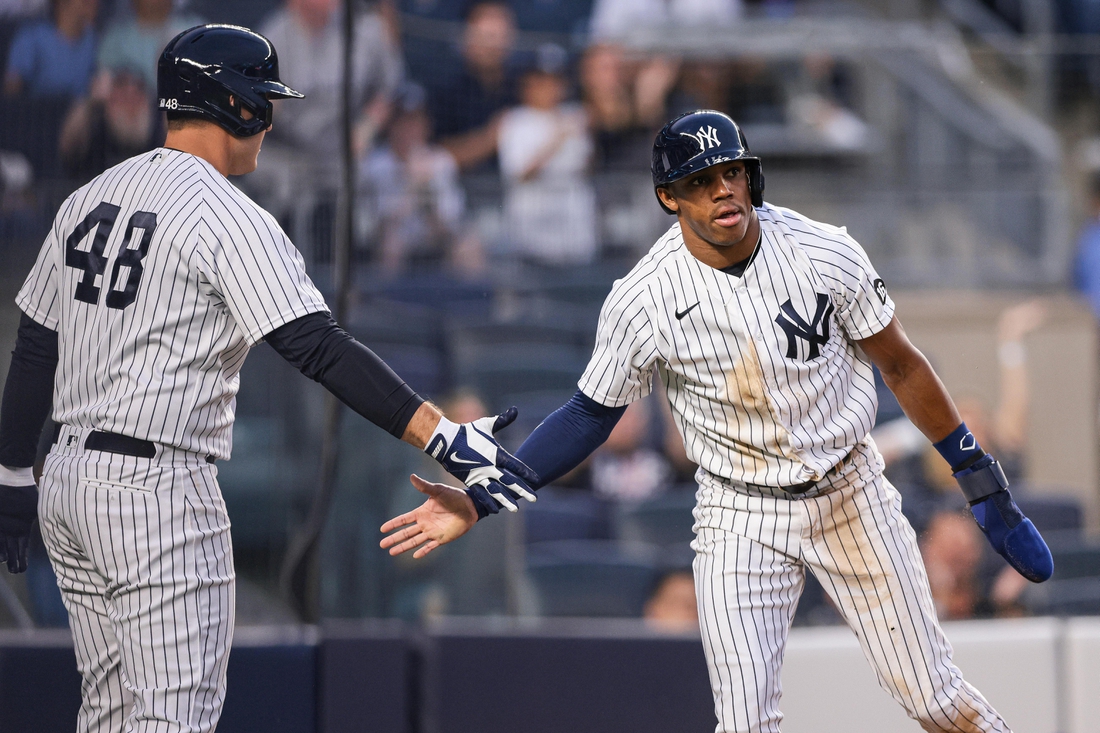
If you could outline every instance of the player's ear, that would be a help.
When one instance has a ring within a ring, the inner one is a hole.
[[[656,193],[660,202],[665,206],[667,210],[674,214],[678,213],[678,204],[674,196],[669,190],[667,186],[661,186],[656,189]]]

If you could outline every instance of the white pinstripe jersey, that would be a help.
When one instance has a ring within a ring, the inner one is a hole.
[[[602,308],[594,353],[578,385],[585,394],[605,406],[623,406],[649,393],[654,366],[662,379],[689,457],[707,472],[726,479],[765,486],[791,486],[820,478],[871,431],[877,406],[871,363],[853,341],[868,337],[889,325],[895,307],[862,248],[843,229],[815,222],[792,211],[767,204],[756,210],[762,227],[759,249],[741,278],[703,264],[687,251],[677,222],[624,278],[615,283]]]
[[[303,259],[272,216],[261,209],[207,162],[184,152],[161,148],[124,161],[77,190],[65,201],[17,298],[17,305],[36,322],[58,332],[60,361],[55,377],[53,419],[60,423],[118,433],[190,451],[228,459],[240,369],[250,347],[276,328],[303,315],[329,309],[305,272]]]

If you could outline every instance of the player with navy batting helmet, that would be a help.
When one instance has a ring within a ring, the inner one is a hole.
[[[275,220],[232,185],[226,176],[251,173],[273,116],[272,99],[302,97],[279,78],[278,56],[268,39],[245,28],[209,24],[182,32],[167,45],[158,64],[158,96],[169,125],[166,145],[120,163],[76,191],[65,201],[17,298],[22,318],[0,409],[0,556],[12,573],[25,571],[27,540],[36,516],[66,605],[83,683],[78,731],[213,731],[222,710],[228,654],[233,635],[235,579],[227,513],[216,478],[215,461],[229,459],[239,372],[250,348],[261,340],[364,417],[431,455],[482,498],[513,509],[538,477],[499,446],[493,434],[515,419],[515,410],[463,424],[453,423],[406,385],[385,363],[336,324],[297,251]],[[57,426],[38,487],[31,472],[39,434],[50,411]]]
[[[720,732],[780,731],[780,675],[785,642],[807,571],[814,574],[857,636],[883,687],[928,731],[1010,731],[1006,723],[977,690],[963,679],[938,621],[914,532],[900,510],[900,496],[883,474],[883,462],[870,435],[877,404],[872,365],[876,365],[909,417],[949,462],[973,514],[993,546],[1022,576],[1039,583],[1053,573],[1051,555],[1036,529],[1014,504],[1000,465],[977,444],[927,360],[908,340],[894,312],[894,302],[861,246],[845,231],[763,201],[764,171],[732,118],[702,109],[673,119],[657,134],[651,168],[658,201],[677,220],[606,298],[599,321],[595,350],[573,398],[541,424],[516,452],[547,484],[576,466],[606,439],[627,405],[651,392],[654,373],[662,382],[689,458],[698,464],[694,571],[702,632]],[[395,554],[416,548],[418,557],[499,508],[474,495],[469,506],[440,511],[438,484],[425,506],[387,522],[382,545]]]

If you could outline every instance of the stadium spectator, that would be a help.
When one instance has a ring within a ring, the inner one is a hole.
[[[920,547],[937,613],[941,620],[956,620],[972,618],[977,614],[981,598],[979,590],[978,572],[983,550],[983,543],[978,529],[972,517],[958,511],[941,511],[934,515],[920,540]]]
[[[1074,269],[1074,285],[1088,301],[1093,313],[1100,319],[1100,170],[1092,174],[1089,189],[1088,221],[1078,236],[1076,258]]]
[[[437,30],[442,27],[460,28],[469,5],[469,0],[396,0],[396,9],[400,14],[400,41],[408,77],[420,84],[433,89],[443,86],[456,75],[462,64],[458,55],[458,44],[440,44]]]
[[[859,149],[866,145],[869,134],[869,127],[848,108],[845,90],[846,76],[832,57],[822,54],[810,54],[803,58],[798,71],[787,83],[787,118],[799,133],[829,147],[840,150]]]
[[[274,178],[276,204],[294,199],[304,186],[331,188],[338,179],[341,159],[342,61],[342,16],[339,0],[288,0],[286,6],[273,13],[260,30],[278,49],[281,76],[306,96],[294,104],[280,105],[275,115],[276,123],[265,141],[265,154],[258,171]],[[402,77],[401,59],[395,44],[392,30],[379,12],[369,12],[356,17],[354,39],[354,96],[351,102],[357,112],[354,145],[358,157],[364,154],[389,115],[391,98]]]
[[[98,10],[98,0],[51,0],[49,20],[28,21],[16,34],[10,47],[3,87],[4,93],[9,96],[26,95],[32,97],[81,97],[88,92],[95,66],[96,34],[93,26]]]
[[[581,61],[580,76],[582,96],[594,138],[596,166],[600,169],[634,170],[641,166],[647,166],[653,137],[653,127],[665,118],[667,96],[679,73],[679,64],[674,60],[658,57],[638,63],[627,60],[622,48],[613,44],[598,44],[587,48]]]
[[[173,12],[173,0],[131,0],[133,15],[117,19],[108,25],[100,43],[97,60],[100,69],[113,69],[126,68],[140,72],[146,89],[151,96],[155,95],[157,61],[167,42],[183,30],[202,24],[203,20],[196,15]]]
[[[383,269],[391,273],[400,271],[408,262],[449,260],[460,272],[478,271],[485,265],[477,241],[464,227],[465,201],[454,159],[444,148],[430,143],[430,123],[424,107],[424,90],[417,85],[409,83],[403,86],[397,98],[395,114],[389,125],[385,144],[372,151],[362,163],[360,178],[378,224],[377,232]]]
[[[659,581],[653,593],[644,605],[643,614],[646,624],[656,630],[668,633],[690,633],[698,630],[698,612],[693,575],[690,569],[667,572]]]
[[[584,110],[579,104],[565,102],[569,82],[547,59],[543,65],[526,72],[521,81],[521,105],[508,111],[500,121],[498,154],[505,185],[505,216],[509,245],[523,258],[545,265],[571,265],[591,262],[597,254],[597,227],[595,193],[587,173],[593,147]]]
[[[502,111],[515,103],[515,81],[511,60],[516,31],[514,16],[508,5],[500,2],[481,2],[472,6],[468,13],[462,40],[462,70],[444,85],[430,89],[430,111],[435,131],[442,145],[449,150],[462,170],[469,171],[490,164],[495,154]]]
[[[645,500],[665,492],[671,487],[672,471],[668,462],[662,454],[648,445],[651,429],[650,411],[654,400],[644,400],[630,404],[604,444],[592,455],[590,472],[592,489],[596,495],[612,501],[633,502]]]
[[[145,84],[143,74],[135,69],[118,68],[98,75],[90,95],[73,105],[62,127],[59,145],[59,156],[64,172],[83,183],[110,167],[159,145],[165,134],[161,116],[152,103],[152,90]]]
[[[955,620],[990,617],[1017,617],[1026,613],[1021,597],[1029,581],[1003,562],[990,562],[989,552],[972,517],[964,511],[943,510],[934,514],[920,540],[920,546],[937,612],[942,620]]]

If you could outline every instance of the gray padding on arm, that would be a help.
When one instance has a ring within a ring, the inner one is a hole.
[[[991,464],[972,472],[956,476],[959,485],[964,496],[970,504],[980,501],[1008,487],[1009,483],[999,462],[995,461]]]

